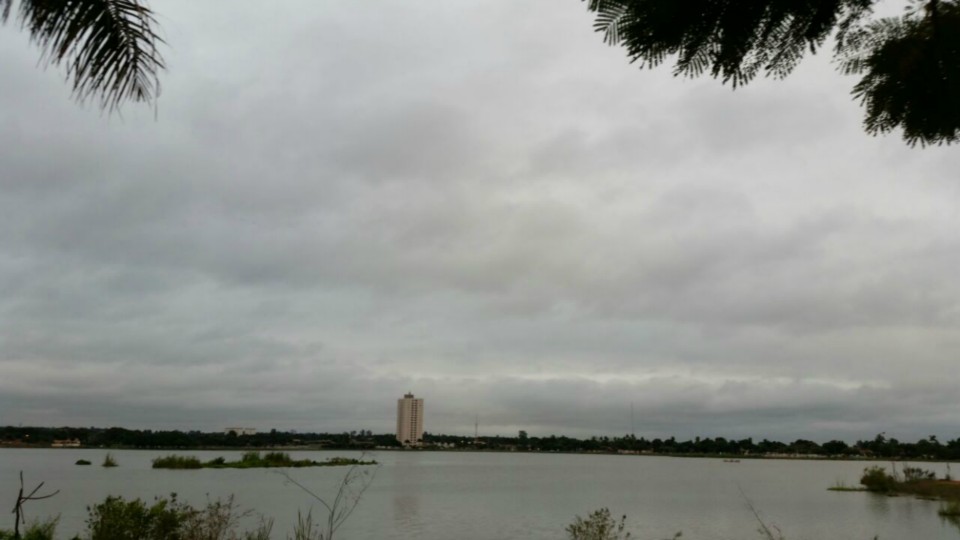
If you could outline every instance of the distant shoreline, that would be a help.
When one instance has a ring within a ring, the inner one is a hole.
[[[404,448],[393,433],[374,433],[368,429],[337,433],[264,430],[253,428],[227,428],[217,432],[132,430],[118,427],[95,428],[0,426],[0,447],[53,448],[140,449],[181,451],[198,450],[226,451],[235,450],[276,450],[293,451],[310,450],[492,452],[621,455],[718,458],[733,461],[744,459],[788,459],[862,461],[960,462],[960,439],[940,441],[933,435],[911,444],[881,434],[871,439],[859,440],[852,444],[836,439],[821,443],[803,439],[786,442],[750,438],[698,437],[681,441],[674,437],[649,439],[629,434],[617,437],[599,436],[578,439],[561,435],[533,436],[520,429],[516,436],[472,436],[424,433],[422,443],[412,448]]]
[[[607,452],[595,451],[548,451],[471,448],[415,448],[385,447],[361,448],[337,447],[283,446],[242,446],[170,447],[81,446],[77,447],[56,447],[49,445],[8,445],[0,444],[0,449],[11,449],[34,450],[39,449],[62,450],[86,450],[93,451],[114,450],[137,451],[201,451],[232,452],[261,451],[308,452],[324,451],[381,452],[401,452],[486,453],[511,454],[620,456],[629,457],[666,457],[688,459],[715,459],[744,461],[757,460],[823,461],[842,462],[905,462],[930,463],[958,463],[960,460],[931,458],[900,458],[853,456],[779,455],[709,454]]]

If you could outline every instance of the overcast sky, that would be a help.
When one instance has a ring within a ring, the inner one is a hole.
[[[855,80],[837,75],[826,56],[811,57],[786,81],[761,80],[736,92],[712,79],[673,78],[669,67],[642,72],[592,30],[592,18],[579,0],[504,0],[317,2],[212,2],[154,1],[167,46],[159,110],[128,104],[119,118],[73,102],[61,70],[38,68],[39,51],[11,24],[0,29],[0,425],[56,425],[217,430],[231,425],[313,431],[394,430],[396,399],[408,390],[425,399],[427,432],[472,434],[477,415],[481,434],[617,435],[630,432],[632,402],[637,436],[720,436],[857,440],[883,432],[903,439],[959,437],[960,399],[960,156],[956,147],[910,148],[896,135],[874,138],[861,131],[862,111],[848,94]]]

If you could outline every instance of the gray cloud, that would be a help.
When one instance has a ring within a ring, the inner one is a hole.
[[[957,154],[950,148],[910,149],[894,137],[872,138],[861,133],[859,107],[847,96],[852,81],[836,75],[824,57],[811,59],[787,81],[762,81],[733,93],[715,81],[674,79],[667,70],[639,71],[595,35],[583,5],[489,3],[322,5],[301,3],[270,12],[242,3],[223,13],[194,2],[159,5],[170,67],[157,113],[129,106],[120,119],[71,103],[60,73],[36,69],[37,51],[10,26],[0,32],[4,92],[0,115],[0,423],[99,425],[215,429],[234,423],[309,430],[392,429],[393,400],[407,389],[427,397],[428,431],[469,433],[478,414],[487,433],[619,434],[628,431],[630,402],[636,406],[638,435],[866,438],[881,431],[909,438],[936,433],[949,438],[958,407],[953,356],[959,341]]]

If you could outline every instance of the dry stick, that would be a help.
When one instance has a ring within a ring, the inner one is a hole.
[[[762,519],[759,513],[748,496],[746,494],[741,486],[737,484],[739,490],[745,501],[748,508],[753,514],[760,526],[759,532],[765,536],[768,540],[783,540],[782,532],[775,526],[772,528],[777,531],[778,535],[775,535],[773,531]]]
[[[59,494],[59,489],[52,493],[45,495],[35,495],[43,487],[44,483],[43,481],[26,496],[23,495],[24,489],[23,471],[21,470],[19,475],[20,481],[20,486],[16,503],[12,513],[15,513],[15,520],[14,539],[20,539],[19,527],[21,523],[25,524],[25,519],[22,507],[24,502],[47,499]]]
[[[359,471],[359,465],[354,464],[348,470],[341,481],[335,497],[330,504],[321,497],[302,484],[291,477],[286,470],[279,472],[287,481],[298,487],[323,505],[327,510],[327,528],[325,534],[321,534],[321,540],[331,540],[339,527],[348,519],[355,509],[364,493],[371,485],[377,469],[375,467],[368,478],[360,478],[368,473]],[[351,489],[351,485],[357,482],[361,485],[357,488]],[[361,461],[366,454],[364,452],[361,456]]]

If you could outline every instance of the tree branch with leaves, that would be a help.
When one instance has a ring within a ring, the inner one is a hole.
[[[686,0],[586,0],[590,11],[596,13],[594,27],[609,45],[624,46],[631,61],[645,68],[659,66],[674,57],[674,74],[692,77],[708,74],[736,87],[747,84],[761,74],[778,78],[787,77],[807,53],[815,54],[833,36],[835,58],[842,73],[862,77],[851,93],[867,109],[863,127],[874,136],[902,128],[904,138],[910,145],[945,144],[960,141],[960,3],[956,0],[907,0],[904,16],[870,20],[876,0]]]

